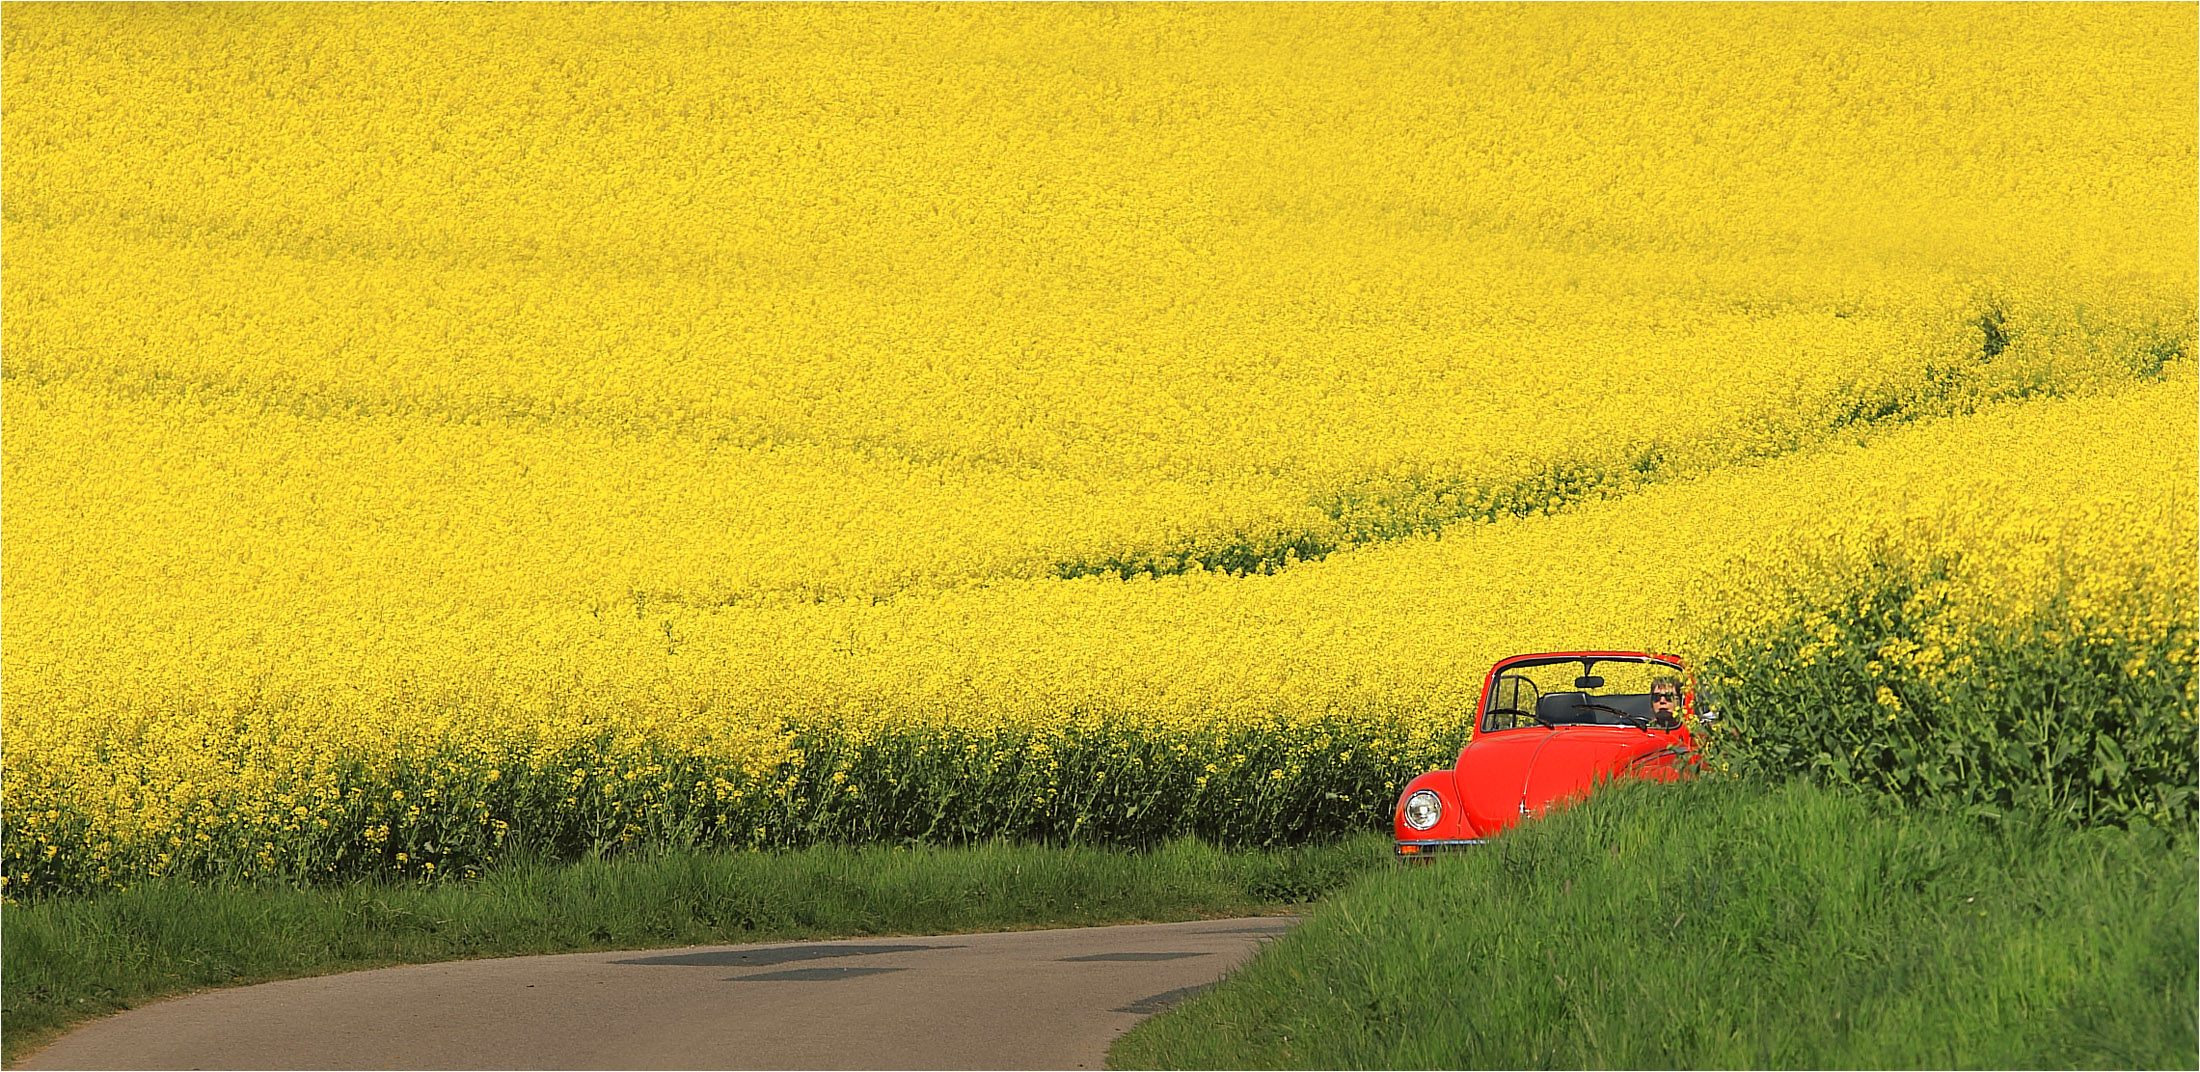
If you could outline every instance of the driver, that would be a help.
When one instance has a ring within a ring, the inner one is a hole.
[[[1676,676],[1662,675],[1653,679],[1650,690],[1651,700],[1652,722],[1662,728],[1673,728],[1680,724],[1681,683]]]

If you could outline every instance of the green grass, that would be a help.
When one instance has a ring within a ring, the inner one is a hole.
[[[327,888],[211,887],[156,881],[104,896],[10,903],[0,910],[6,951],[0,966],[0,1059],[11,1064],[74,1023],[183,992],[380,966],[491,956],[846,936],[937,933],[1190,919],[1269,912],[1319,896],[1384,863],[1388,841],[1372,834],[1333,845],[1267,852],[1225,852],[1188,840],[1144,852],[993,844],[957,849],[817,848],[784,854],[675,852],[584,861],[506,865],[470,883],[359,883]]]
[[[1708,779],[1680,786],[1622,785],[1473,854],[1377,874],[1325,901],[1309,920],[1217,988],[1125,1035],[1110,1053],[1114,1067],[1538,1068],[1549,1067],[2193,1067],[2200,1062],[2196,983],[2196,844],[2191,830],[2077,828],[2011,819],[1993,824],[1940,811],[1903,809],[1798,783],[1771,790],[1752,782]]]

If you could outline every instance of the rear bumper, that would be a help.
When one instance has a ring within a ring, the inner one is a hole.
[[[1468,839],[1399,840],[1394,842],[1394,855],[1410,858],[1446,852],[1464,850],[1483,846],[1487,839]]]

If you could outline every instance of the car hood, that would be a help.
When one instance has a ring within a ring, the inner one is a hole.
[[[1590,726],[1516,729],[1477,738],[1463,750],[1457,769],[1457,784],[1465,810],[1477,827],[1488,832],[1512,825],[1526,814],[1539,814],[1553,803],[1588,791],[1596,781],[1621,769],[1638,758],[1667,749],[1675,742],[1669,735],[1625,727]]]

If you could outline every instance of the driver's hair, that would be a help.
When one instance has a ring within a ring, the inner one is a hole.
[[[1653,694],[1662,686],[1670,686],[1676,695],[1676,700],[1684,691],[1681,681],[1677,676],[1669,675],[1661,675],[1653,678],[1650,684],[1650,690]]]

